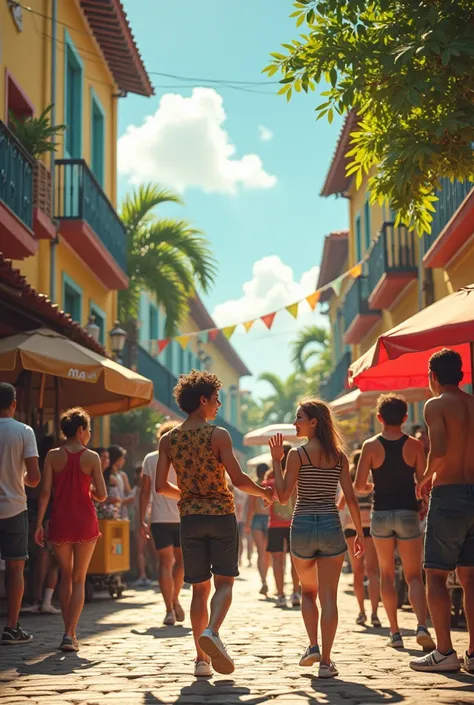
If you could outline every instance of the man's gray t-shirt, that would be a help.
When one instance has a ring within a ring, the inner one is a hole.
[[[27,505],[24,480],[26,470],[24,460],[33,457],[38,457],[38,453],[36,441],[32,428],[11,418],[0,418],[0,519],[6,519],[18,515],[27,509]]]

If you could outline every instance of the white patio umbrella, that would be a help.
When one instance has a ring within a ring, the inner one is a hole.
[[[246,434],[243,441],[245,446],[261,446],[267,444],[270,438],[276,434],[281,432],[284,441],[288,441],[294,443],[295,445],[300,443],[299,439],[297,439],[295,427],[291,424],[272,424],[252,431]]]
[[[247,466],[252,469],[258,466],[259,464],[264,463],[270,466],[272,461],[270,452],[265,452],[254,457],[247,461]]]

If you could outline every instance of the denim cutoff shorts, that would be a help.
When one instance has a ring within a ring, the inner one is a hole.
[[[372,513],[370,530],[371,534],[374,538],[381,539],[397,538],[399,540],[413,540],[422,536],[420,520],[418,512],[411,510],[377,510]]]
[[[318,558],[339,556],[346,552],[347,547],[340,519],[338,514],[312,514],[310,515],[296,515],[293,520],[290,536],[290,551],[295,557],[308,560]]]
[[[451,571],[458,566],[474,567],[474,485],[443,485],[432,488],[426,530],[424,568]]]
[[[261,531],[265,534],[268,534],[269,516],[264,514],[255,514],[252,519],[251,528],[253,531],[257,530]]]

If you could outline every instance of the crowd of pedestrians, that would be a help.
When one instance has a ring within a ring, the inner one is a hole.
[[[278,607],[286,607],[285,567],[289,553],[292,583],[291,606],[300,606],[308,640],[298,663],[303,667],[319,664],[319,678],[331,678],[339,674],[331,655],[338,625],[338,586],[345,555],[350,557],[358,606],[357,625],[366,625],[365,584],[367,579],[371,626],[381,627],[378,611],[380,596],[390,629],[387,647],[404,648],[394,585],[396,558],[401,560],[411,605],[418,621],[415,639],[425,654],[408,662],[417,671],[458,671],[462,664],[451,643],[448,575],[455,568],[464,592],[464,606],[469,635],[463,668],[474,673],[474,397],[461,390],[462,366],[459,354],[445,349],[429,359],[429,378],[433,397],[424,406],[428,435],[421,426],[413,435],[406,435],[407,403],[400,394],[381,395],[376,411],[382,430],[348,460],[344,442],[329,405],[318,399],[303,400],[297,408],[294,425],[303,445],[291,448],[279,434],[270,440],[272,467],[258,465],[256,483],[241,469],[227,431],[212,424],[218,412],[221,382],[213,373],[194,371],[180,377],[174,395],[186,421],[161,425],[158,450],[148,455],[136,471],[137,489],[134,493],[124,472],[125,452],[118,446],[90,451],[90,418],[81,408],[66,411],[60,421],[66,443],[39,455],[32,429],[15,420],[15,389],[0,383],[0,550],[7,567],[7,620],[1,644],[22,644],[33,638],[17,623],[23,594],[23,571],[28,549],[28,517],[35,525],[35,538],[45,555],[39,562],[37,600],[48,608],[60,569],[60,601],[65,630],[60,649],[78,650],[76,628],[83,607],[86,573],[99,533],[95,501],[101,515],[135,520],[139,555],[139,581],[146,587],[145,550],[152,540],[159,566],[159,583],[165,606],[164,625],[171,626],[186,619],[179,597],[184,581],[193,588],[190,615],[196,650],[195,676],[233,673],[235,665],[219,634],[232,601],[232,590],[242,556],[242,539],[251,537],[256,548],[262,595],[269,596],[268,573],[272,565]],[[424,533],[419,509],[431,496]],[[437,636],[434,642],[427,628],[428,609]],[[33,494],[28,513],[25,484]],[[33,492],[41,480],[39,495]]]

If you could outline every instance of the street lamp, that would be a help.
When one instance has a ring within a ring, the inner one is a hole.
[[[120,327],[119,321],[115,321],[113,329],[109,332],[109,336],[112,353],[115,360],[120,363],[121,361],[121,355],[124,349],[125,344],[127,337],[127,332]]]
[[[100,328],[95,322],[96,319],[94,315],[91,314],[88,319],[88,324],[84,327],[89,336],[95,340],[93,341],[99,342],[100,336]]]

